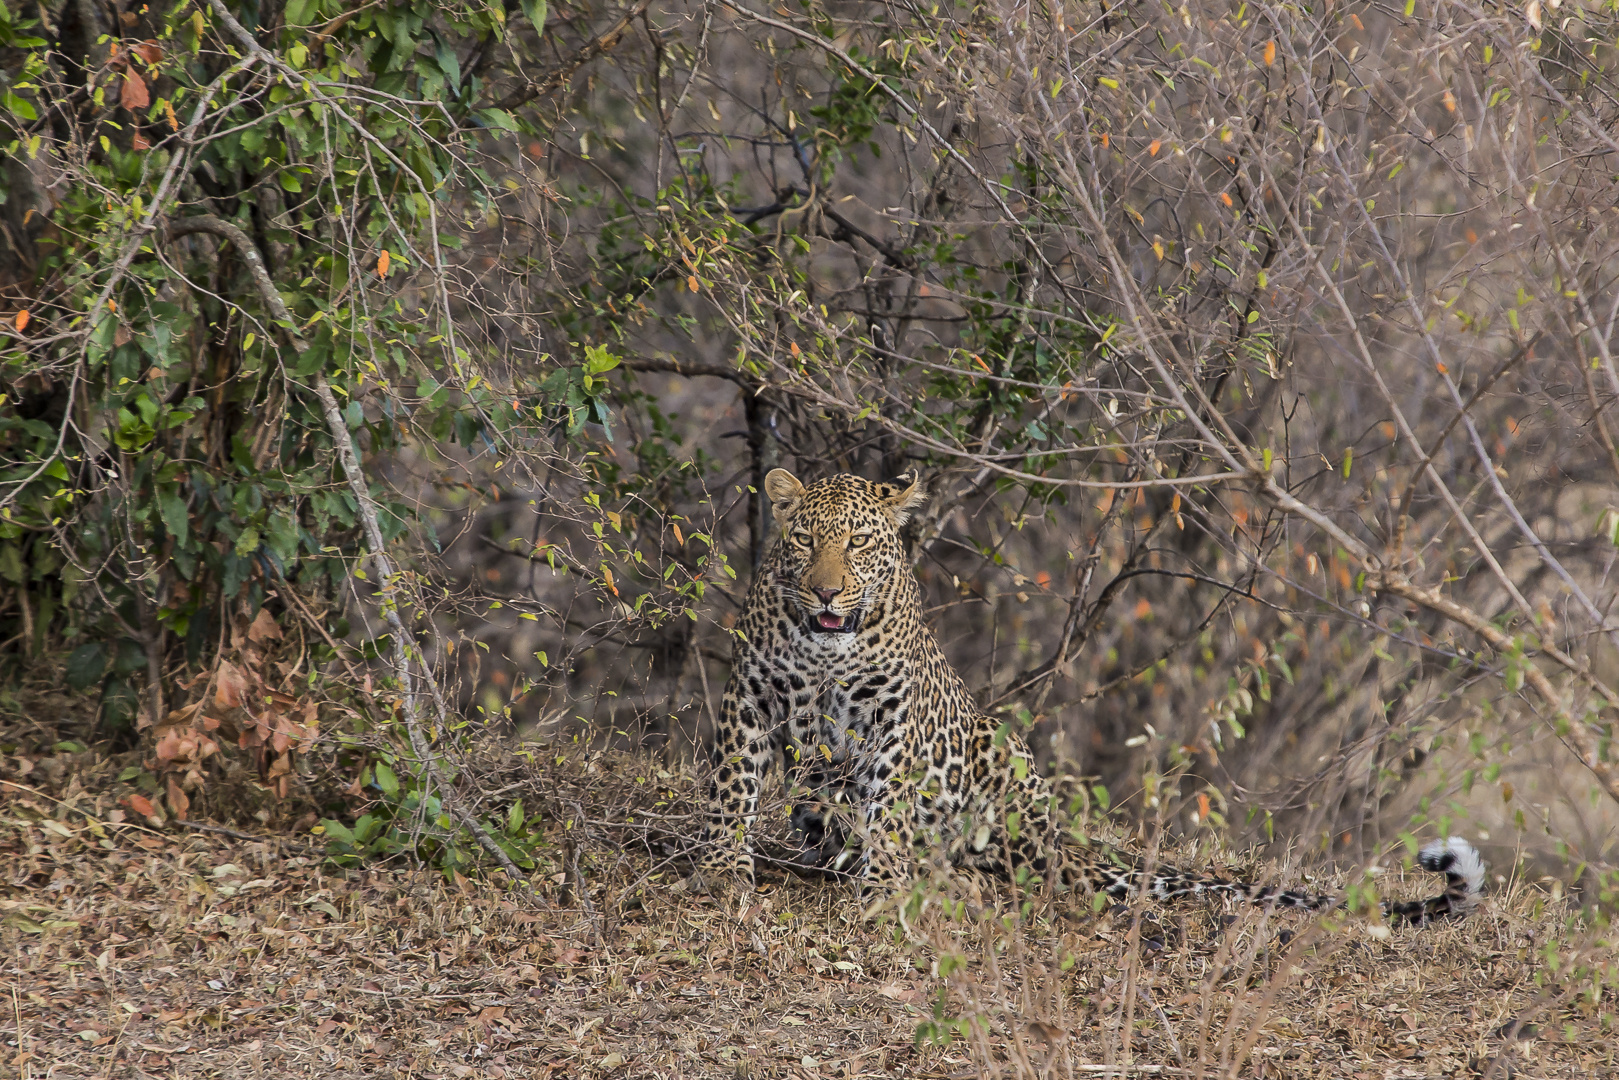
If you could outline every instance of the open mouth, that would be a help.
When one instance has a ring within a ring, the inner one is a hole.
[[[813,629],[820,632],[835,633],[847,633],[855,630],[856,616],[854,612],[846,616],[840,616],[830,611],[822,611],[811,617],[811,625]]]

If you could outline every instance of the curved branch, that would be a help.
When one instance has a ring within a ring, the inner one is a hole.
[[[418,677],[435,705],[440,725],[449,726],[448,709],[426,657],[409,645],[412,640],[398,613],[398,592],[402,579],[386,552],[377,509],[340,406],[324,374],[317,372],[313,386],[344,472],[356,502],[371,561],[381,587],[381,612],[393,635],[392,664],[401,684],[401,704],[407,733],[416,755],[454,817],[506,871],[514,881],[523,880],[525,875],[463,804],[437,767],[421,724]],[[168,240],[203,232],[226,241],[237,249],[273,322],[292,351],[301,357],[307,347],[295,328],[295,321],[271,278],[261,253],[248,235],[237,226],[210,214],[173,220],[163,232]]]

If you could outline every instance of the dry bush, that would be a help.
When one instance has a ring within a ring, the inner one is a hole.
[[[1375,857],[1400,833],[1468,819],[1493,860],[1604,865],[1612,827],[1611,531],[1619,520],[1609,410],[1619,380],[1612,363],[1609,123],[1610,15],[1590,4],[1534,13],[1469,8],[1320,10],[1191,4],[1124,11],[1078,5],[947,8],[845,3],[779,11],[737,4],[659,9],[559,101],[557,139],[525,175],[551,198],[547,345],[561,358],[603,340],[616,351],[614,432],[581,476],[478,508],[448,560],[503,602],[543,607],[538,623],[460,622],[527,673],[545,652],[551,686],[513,706],[517,720],[552,732],[581,721],[678,749],[697,741],[725,676],[726,632],[770,527],[757,482],[776,463],[810,477],[847,468],[873,476],[919,461],[932,471],[937,498],[913,538],[933,624],[984,703],[1027,725],[1047,762],[1100,778],[1131,814],[1157,811],[1142,781],[1184,757],[1192,766],[1177,790],[1207,797],[1169,827],[1228,826],[1301,840],[1355,866]],[[595,589],[535,566],[562,550]],[[660,576],[672,566],[704,594],[675,596]],[[598,521],[577,515],[583,487],[604,492]],[[494,562],[490,540],[520,551]]]

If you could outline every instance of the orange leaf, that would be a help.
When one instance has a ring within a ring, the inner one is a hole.
[[[1200,792],[1197,796],[1198,814],[1199,820],[1207,819],[1210,813],[1210,802],[1207,794]]]
[[[1444,92],[1442,98],[1444,106],[1448,112],[1454,113],[1457,108],[1455,99],[1451,91],[1447,88]]]
[[[242,672],[228,661],[223,660],[219,663],[215,693],[216,703],[225,708],[241,707],[248,690],[248,680]]]
[[[1233,205],[1233,201],[1229,193],[1223,191],[1220,195],[1221,200],[1225,206],[1230,207]]]
[[[149,149],[151,145],[150,141],[142,134],[137,131],[132,135],[132,148],[137,151],[143,151]]]
[[[148,64],[155,66],[162,60],[163,52],[161,48],[155,40],[148,40],[132,47],[131,51]]]
[[[1448,373],[1448,366],[1443,362],[1436,362],[1436,369],[1439,374],[1443,375]]]
[[[1149,156],[1156,156],[1161,147],[1161,141],[1157,139],[1153,139],[1148,148]]]
[[[1266,42],[1264,48],[1264,63],[1268,66],[1273,65],[1276,54],[1276,44],[1274,40]]]
[[[177,733],[171,731],[159,739],[155,747],[155,754],[158,761],[164,763],[172,760],[179,756],[181,741]]]
[[[390,253],[384,248],[378,257],[377,266],[377,271],[380,276],[386,276],[388,272],[390,261]]]
[[[694,293],[699,292],[699,281],[695,275],[689,275],[687,281],[687,285],[690,291]]]
[[[1110,146],[1110,137],[1109,133],[1103,132],[1100,137],[1103,146],[1106,148]]]
[[[132,794],[127,797],[126,802],[129,807],[137,813],[146,817],[154,816],[156,811],[151,802],[141,794]]]
[[[125,72],[120,95],[120,105],[132,112],[150,106],[150,96],[146,85],[142,77],[133,71]]]
[[[170,808],[177,818],[185,818],[189,810],[189,799],[175,778],[170,776],[167,783],[167,800]]]
[[[24,331],[29,323],[31,316],[29,309],[22,309],[17,312],[14,317],[13,322],[15,329],[19,332]]]
[[[1135,607],[1132,614],[1134,619],[1141,619],[1150,615],[1152,611],[1152,607],[1148,599],[1142,598]]]

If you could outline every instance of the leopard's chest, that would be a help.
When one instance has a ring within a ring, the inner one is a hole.
[[[825,635],[782,635],[769,658],[770,682],[793,740],[839,759],[859,754],[861,748],[890,743],[914,712],[914,666],[899,658],[863,647],[851,634],[828,642]]]

